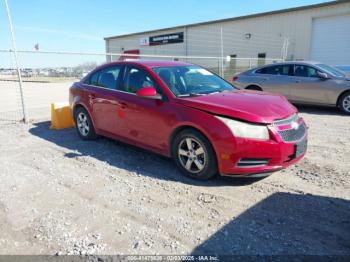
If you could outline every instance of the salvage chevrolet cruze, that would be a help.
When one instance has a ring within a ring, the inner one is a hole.
[[[109,63],[97,68],[70,88],[70,103],[79,136],[85,140],[95,138],[99,135],[122,141],[173,158],[177,167],[185,174],[196,179],[207,179],[216,175],[249,176],[265,175],[284,168],[299,161],[306,153],[307,143],[307,130],[306,125],[293,106],[282,96],[262,92],[238,90],[232,85],[213,73],[198,66],[180,62],[150,61],[129,61]]]

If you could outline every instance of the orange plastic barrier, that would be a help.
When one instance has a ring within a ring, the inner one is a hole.
[[[50,129],[54,129],[58,130],[60,129],[71,128],[75,126],[74,121],[72,115],[71,109],[69,105],[69,103],[52,103],[51,106],[51,124]]]

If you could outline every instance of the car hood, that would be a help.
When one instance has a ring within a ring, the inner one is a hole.
[[[348,75],[347,73],[345,77],[333,77],[333,79],[337,80],[346,81],[350,81],[350,72]]]
[[[277,120],[286,118],[297,112],[297,109],[282,96],[264,92],[243,90],[234,90],[236,91],[225,92],[199,96],[177,98],[177,102],[189,107],[195,108],[201,110],[214,114],[255,123],[271,123]]]

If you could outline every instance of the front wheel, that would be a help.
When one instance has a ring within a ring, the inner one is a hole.
[[[344,113],[350,115],[350,91],[349,91],[345,93],[340,97],[339,103],[339,106]]]
[[[209,179],[213,177],[217,174],[217,165],[216,156],[214,151],[208,139],[196,130],[189,129],[181,132],[175,137],[172,147],[172,156],[174,159],[175,163],[182,173],[192,178],[203,180]]]

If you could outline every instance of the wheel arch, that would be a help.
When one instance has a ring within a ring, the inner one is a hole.
[[[80,104],[75,104],[73,107],[72,114],[74,118],[76,113],[76,112],[78,108],[83,108],[87,111],[86,107],[83,105],[79,103]]]
[[[82,103],[77,103],[73,106],[72,113],[72,114],[74,122],[75,122],[75,114],[77,109],[79,108],[83,108],[88,114],[92,122],[95,129],[96,131],[96,127],[94,119],[91,115],[91,114],[87,107]]]
[[[262,87],[256,84],[251,84],[247,86],[243,89],[250,90],[254,90],[263,91],[263,89],[261,88]]]
[[[348,89],[343,91],[338,95],[338,96],[336,104],[336,107],[340,107],[340,100],[342,96],[346,93],[350,93],[350,89]]]
[[[198,132],[206,138],[212,147],[213,151],[214,150],[216,157],[217,162],[218,160],[217,152],[215,148],[215,147],[211,141],[210,136],[200,128],[189,124],[185,124],[179,126],[174,129],[169,138],[168,145],[168,153],[171,158],[172,156],[172,148],[175,137],[181,132],[187,129],[192,130],[194,130]]]

